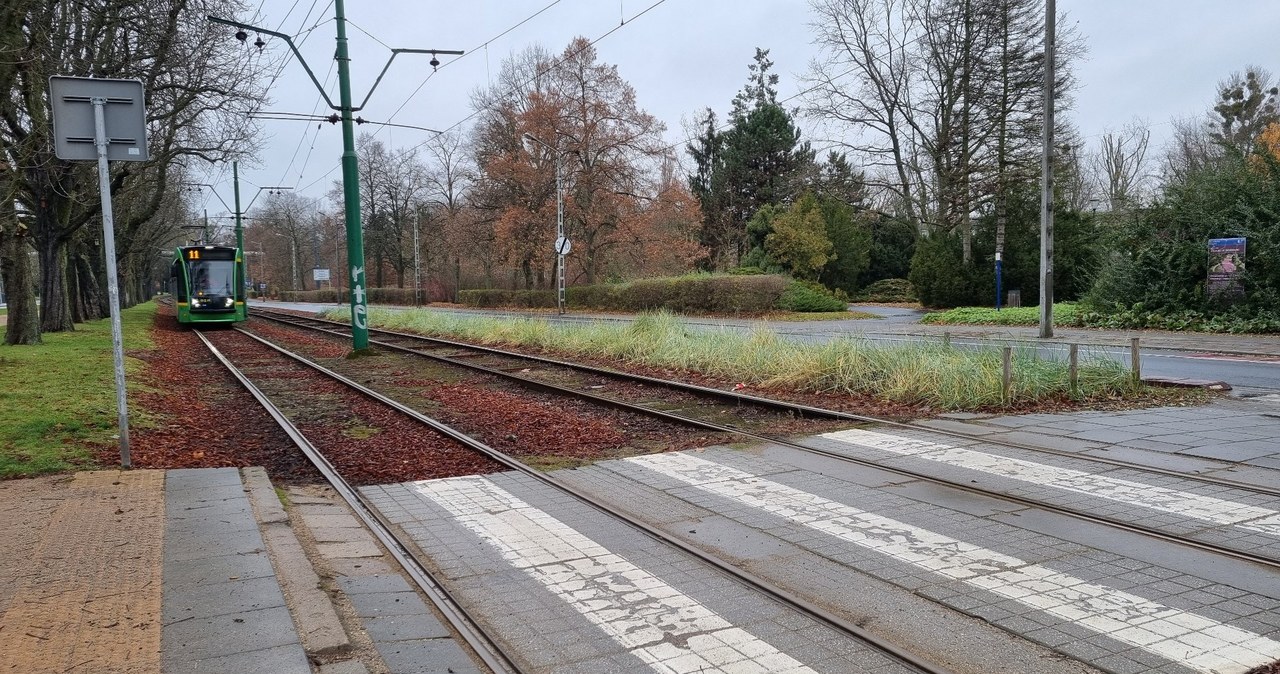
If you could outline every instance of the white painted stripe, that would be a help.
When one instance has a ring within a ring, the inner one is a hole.
[[[449,511],[460,523],[498,550],[506,561],[538,581],[654,670],[670,674],[697,672],[732,672],[736,674],[813,673],[809,668],[742,629],[735,627],[710,609],[547,514],[481,477],[462,477],[414,483],[418,492]]]
[[[1194,493],[1027,461],[915,438],[893,435],[860,429],[853,429],[823,434],[824,438],[913,457],[1096,497],[1147,509],[1176,514],[1216,524],[1236,526],[1240,528],[1280,537],[1280,511]]]
[[[1280,658],[1280,642],[1122,591],[1085,581],[1054,570],[837,502],[687,454],[675,453],[628,458],[626,460],[677,480],[944,576],[987,590],[1205,673],[1242,672]]]

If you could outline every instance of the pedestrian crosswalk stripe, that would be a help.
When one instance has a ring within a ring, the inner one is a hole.
[[[656,671],[672,674],[687,672],[718,672],[814,674],[811,669],[743,629],[736,627],[707,607],[539,509],[532,506],[483,477],[463,477],[420,482],[413,485],[419,493],[450,512],[457,521],[498,550],[506,561],[535,579]]]
[[[825,433],[822,437],[845,443],[889,452],[1096,497],[1137,507],[1175,514],[1221,525],[1229,525],[1252,531],[1280,537],[1280,511],[1190,492],[998,455],[926,440],[859,429]]]
[[[1133,594],[1091,582],[1036,564],[758,477],[746,472],[680,452],[629,458],[625,460],[710,493],[771,514],[928,571],[978,587],[1201,672],[1212,673],[1241,672],[1280,659],[1280,642],[1183,610],[1163,605]]]

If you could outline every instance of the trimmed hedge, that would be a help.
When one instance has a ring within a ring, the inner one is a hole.
[[[761,314],[776,308],[790,281],[779,275],[737,276],[697,275],[689,276],[638,280],[631,283],[573,287],[566,290],[566,302],[570,308],[636,312],[662,309],[678,313]],[[551,308],[556,306],[555,292],[551,290],[464,290],[459,293],[459,300],[463,305],[484,308],[500,307]]]
[[[345,288],[324,288],[326,289],[299,291],[279,291],[278,298],[283,301],[326,303],[344,303],[349,301],[349,290]],[[366,300],[369,303],[408,305],[414,304],[414,290],[410,288],[391,288],[368,288]]]
[[[460,290],[459,295],[459,303],[465,306],[484,308],[500,308],[507,307],[530,308],[556,308],[555,292],[550,290],[513,290],[491,289],[475,289],[473,290]],[[573,289],[568,289],[566,297],[572,307]]]

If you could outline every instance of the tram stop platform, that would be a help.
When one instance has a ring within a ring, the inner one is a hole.
[[[330,494],[275,490],[261,468],[81,472],[75,475],[0,482],[0,671],[29,673],[252,672],[342,674],[377,672],[474,672],[475,667],[441,622],[388,562],[380,546],[342,502]],[[280,498],[291,501],[287,514]]]

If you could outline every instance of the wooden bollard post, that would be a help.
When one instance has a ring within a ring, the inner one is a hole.
[[[1002,382],[1002,401],[1007,405],[1011,400],[1012,376],[1012,348],[1008,346],[1004,346],[1002,352],[1003,377]]]
[[[1141,377],[1141,367],[1139,345],[1139,338],[1134,336],[1131,340],[1131,360],[1132,382],[1135,391],[1140,387]]]
[[[1078,393],[1078,345],[1072,343],[1069,347],[1069,387],[1070,393],[1074,398]]]

